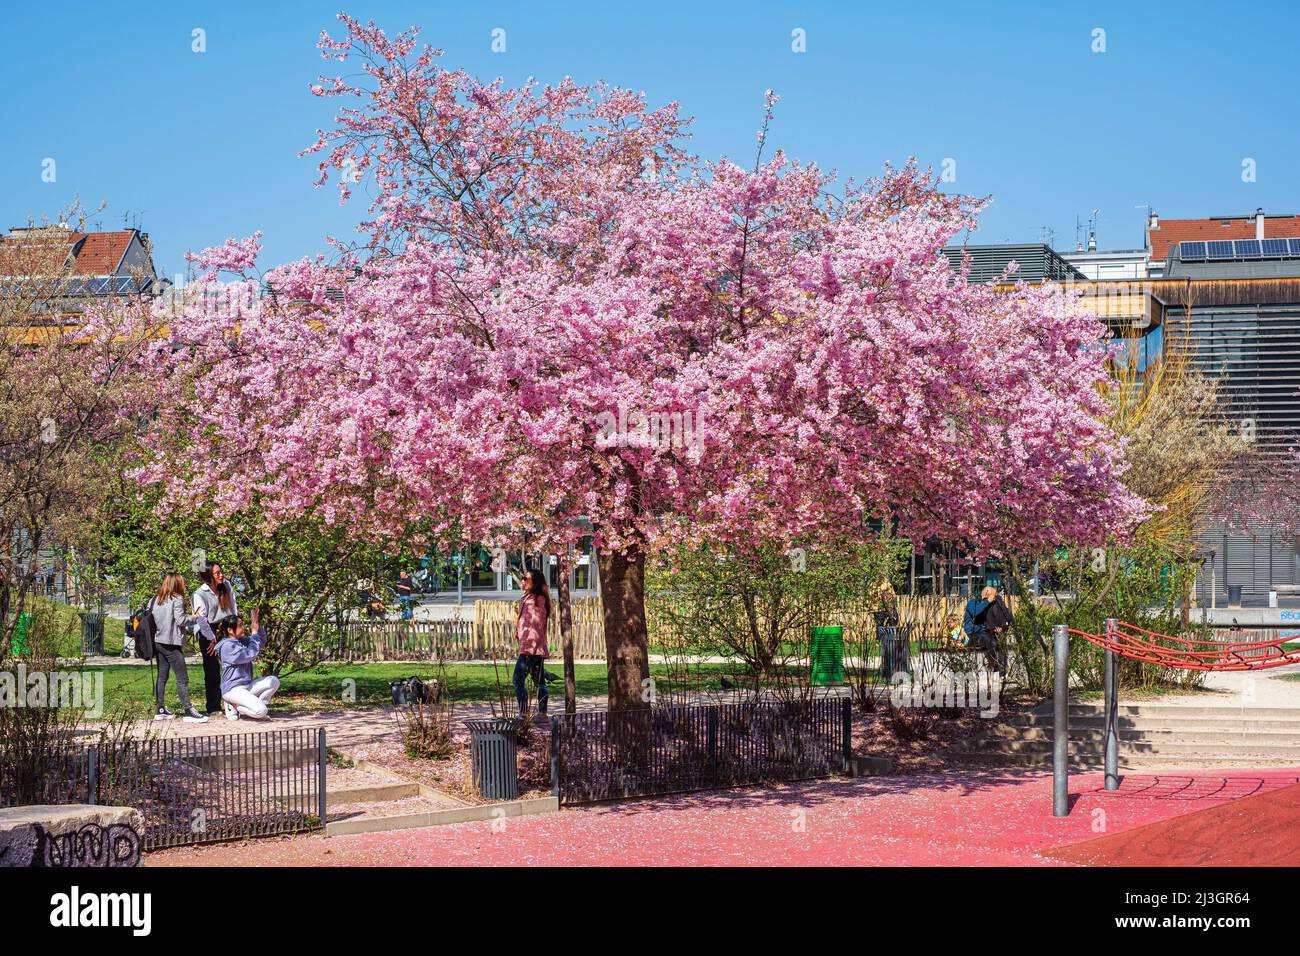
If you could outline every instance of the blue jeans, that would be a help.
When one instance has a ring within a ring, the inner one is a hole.
[[[537,689],[538,705],[538,713],[545,714],[547,710],[548,694],[544,672],[544,658],[540,655],[519,654],[513,673],[513,683],[521,717],[526,711],[528,700],[526,678],[531,677]]]
[[[403,620],[413,620],[412,599],[410,596],[404,595],[399,597],[400,611],[400,618]]]

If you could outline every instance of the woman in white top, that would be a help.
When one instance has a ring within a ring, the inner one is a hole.
[[[223,708],[221,689],[221,665],[217,653],[216,643],[224,637],[231,622],[236,618],[238,611],[235,596],[229,583],[225,581],[221,566],[216,563],[208,562],[200,574],[203,584],[194,594],[193,612],[206,620],[213,634],[211,639],[197,631],[204,673],[206,713],[219,714]]]

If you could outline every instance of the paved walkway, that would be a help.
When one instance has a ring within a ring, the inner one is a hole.
[[[1300,707],[1300,680],[1283,680],[1284,675],[1300,674],[1300,665],[1290,665],[1254,672],[1207,672],[1203,692],[1188,694],[1171,694],[1152,701],[1161,705],[1214,706]],[[1122,685],[1120,691],[1120,703],[1124,702]]]
[[[1060,865],[1048,853],[1056,848],[1216,806],[1247,794],[1276,790],[1300,781],[1299,769],[1289,771],[1200,773],[1193,776],[1127,776],[1119,792],[1104,792],[1100,774],[1081,775],[1072,780],[1073,806],[1068,818],[1051,817],[1051,775],[1035,772],[964,771],[908,777],[838,779],[773,788],[714,792],[593,807],[565,808],[559,814],[333,838],[311,836],[171,850],[148,855],[147,865],[333,865],[356,866],[445,865],[566,866],[815,865]]]
[[[230,721],[222,717],[211,718],[206,723],[194,724],[180,720],[156,721],[146,718],[135,722],[135,730],[141,734],[151,732],[163,737],[179,737],[237,733],[256,733],[281,729],[326,727],[329,745],[340,749],[349,743],[368,742],[398,730],[396,708],[389,706],[355,706],[353,707],[276,713],[271,719],[260,721],[249,719]],[[492,716],[500,712],[494,701],[458,702],[453,711],[454,720]],[[749,694],[743,691],[715,691],[692,695],[688,703],[717,704],[750,700]],[[601,712],[607,710],[607,696],[580,696],[575,701],[578,712]],[[816,696],[841,697],[848,693],[846,688],[819,688]],[[552,692],[552,714],[562,713],[563,695]],[[513,698],[509,702],[513,713]]]
[[[167,721],[139,720],[133,727],[139,734],[152,733],[164,738],[192,737],[228,734],[253,734],[285,729],[326,727],[327,744],[336,749],[371,741],[399,731],[396,709],[390,706],[359,706],[353,708],[295,712],[275,716],[269,720],[260,721],[249,719],[230,721],[222,717],[211,718],[206,723],[192,724],[178,719]],[[492,715],[492,704],[487,702],[458,704],[453,712],[455,720]],[[579,710],[604,709],[605,698],[596,698],[579,698]]]

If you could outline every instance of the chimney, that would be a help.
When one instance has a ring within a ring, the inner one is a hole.
[[[1255,218],[1255,238],[1262,241],[1265,237],[1265,216],[1264,211],[1261,207],[1256,209]]]
[[[1153,211],[1149,215],[1148,229],[1155,230],[1159,228],[1158,214]]]
[[[1088,251],[1092,252],[1097,250],[1097,245],[1095,231],[1090,230],[1088,237]]]

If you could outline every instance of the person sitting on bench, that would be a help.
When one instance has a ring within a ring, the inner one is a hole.
[[[967,638],[967,646],[972,649],[986,649],[986,638],[988,632],[986,618],[990,604],[989,593],[993,589],[985,587],[979,595],[970,599],[965,606],[962,628]]]
[[[268,703],[281,686],[276,676],[270,674],[254,681],[252,663],[259,654],[264,635],[260,627],[259,610],[254,608],[251,617],[252,634],[245,635],[242,619],[236,618],[226,637],[217,644],[217,652],[222,665],[221,686],[224,712],[228,720],[237,720],[242,716],[260,720],[268,719]]]
[[[1010,633],[1013,623],[1011,610],[999,590],[995,588],[985,588],[986,592],[992,591],[989,607],[986,612],[985,621],[987,630],[986,643],[992,655],[990,663],[995,671],[1002,671],[1005,667],[1005,661],[1002,641]]]

